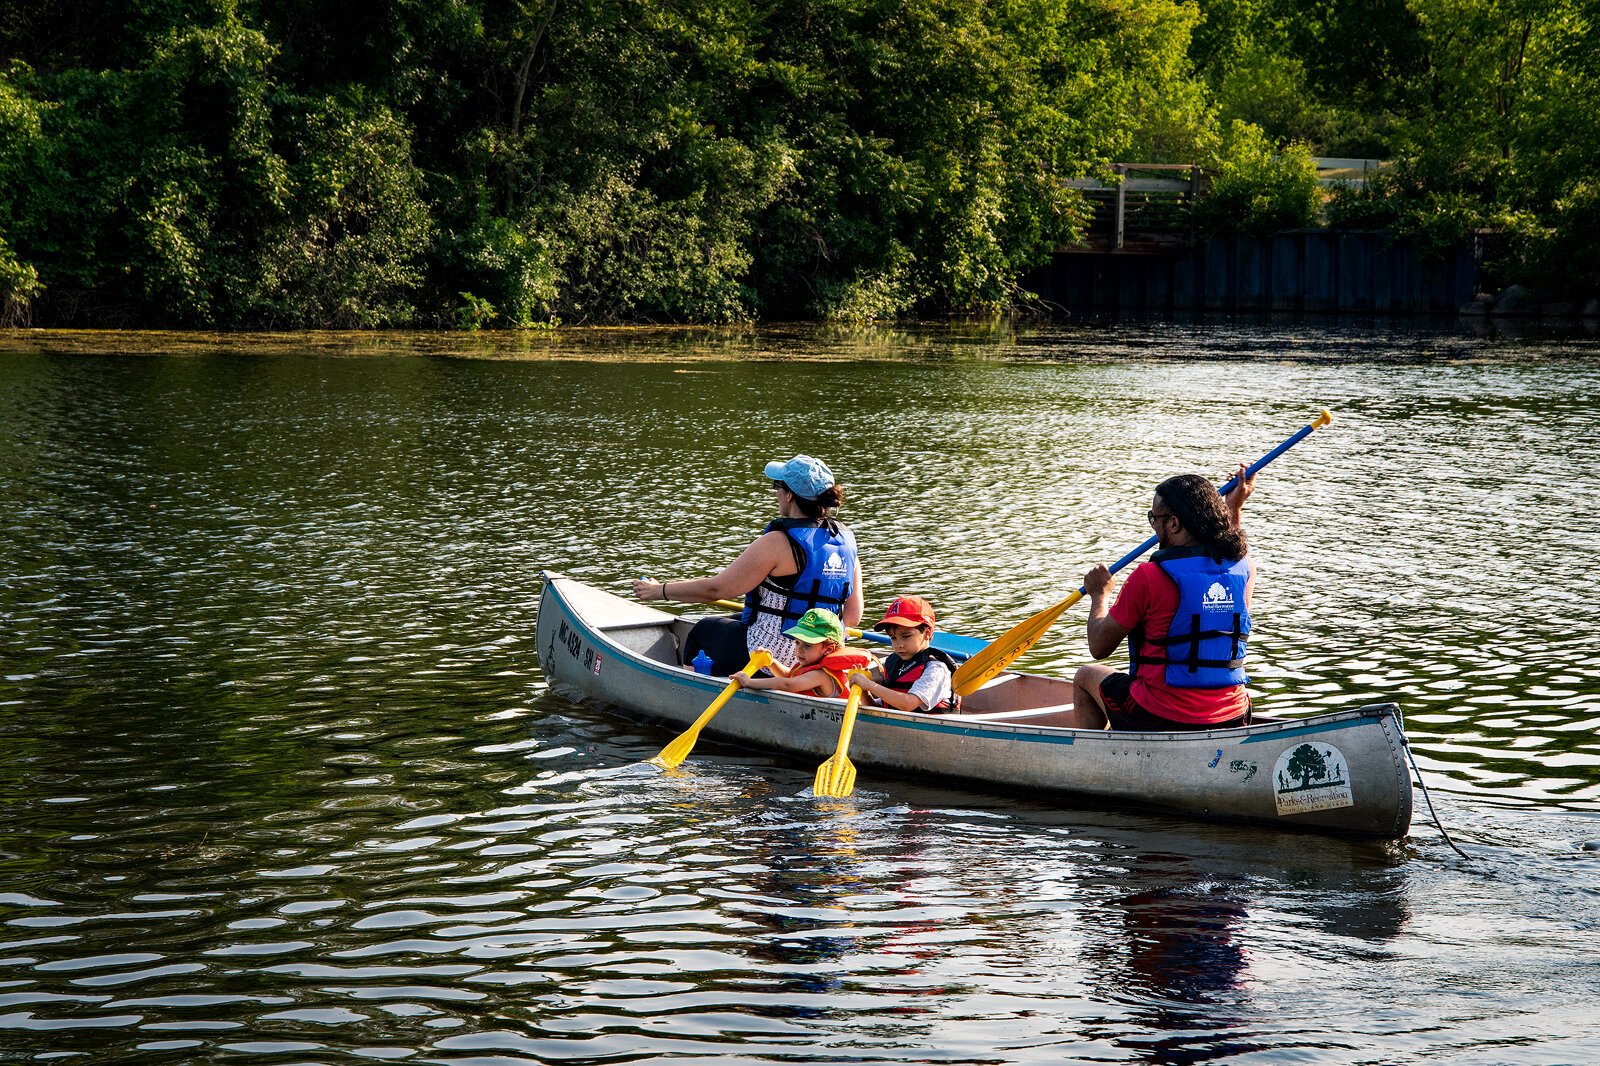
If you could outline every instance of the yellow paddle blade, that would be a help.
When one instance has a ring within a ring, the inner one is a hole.
[[[856,777],[856,770],[848,757],[842,754],[837,754],[819,766],[813,788],[813,796],[844,798],[852,794]]]
[[[858,686],[851,686],[835,754],[818,767],[814,783],[813,794],[819,797],[848,797],[853,790],[857,771],[848,758],[847,753],[862,692]]]
[[[1032,647],[1062,613],[1081,598],[1083,592],[1077,591],[1061,602],[1028,618],[989,644],[958,667],[953,676],[953,689],[957,695],[965,697],[1006,669],[1012,662]]]
[[[649,762],[664,769],[674,769],[687,758],[703,728],[740,687],[736,681],[731,681],[719,695],[688,729],[672,741],[655,757]]]
[[[649,762],[664,769],[674,769],[686,759],[703,729],[740,687],[738,681],[730,681],[718,696],[690,727],[671,742]],[[748,674],[765,668],[772,663],[772,655],[765,649],[759,649],[751,655],[744,672]]]

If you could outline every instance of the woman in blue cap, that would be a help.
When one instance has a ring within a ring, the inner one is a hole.
[[[863,611],[864,597],[855,537],[831,515],[843,503],[844,493],[825,462],[802,454],[788,460],[768,463],[763,473],[773,484],[779,515],[733,563],[713,577],[690,580],[636,581],[633,594],[642,601],[667,600],[700,603],[741,596],[746,603],[740,616],[702,619],[695,624],[684,643],[683,658],[687,663],[702,649],[710,656],[714,674],[729,675],[745,667],[751,651],[765,647],[777,661],[790,666],[797,660],[794,640],[783,633],[814,607],[834,611],[848,627],[858,625]]]

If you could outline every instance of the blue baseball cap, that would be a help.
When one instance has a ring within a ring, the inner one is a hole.
[[[767,463],[764,469],[764,476],[775,482],[781,482],[796,495],[812,501],[835,484],[834,476],[826,464],[819,460],[806,455],[797,455],[787,461],[775,461]]]

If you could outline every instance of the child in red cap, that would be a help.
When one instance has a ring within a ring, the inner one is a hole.
[[[903,711],[931,713],[951,713],[959,710],[959,698],[953,692],[954,659],[931,645],[936,615],[928,601],[921,596],[905,595],[894,600],[874,628],[889,635],[892,652],[882,664],[881,682],[864,673],[852,674],[848,682],[858,685],[880,705]]]

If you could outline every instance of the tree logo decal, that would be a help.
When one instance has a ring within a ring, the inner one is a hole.
[[[1274,782],[1278,815],[1306,813],[1354,805],[1345,757],[1337,748],[1327,744],[1307,742],[1280,753],[1274,768]]]

